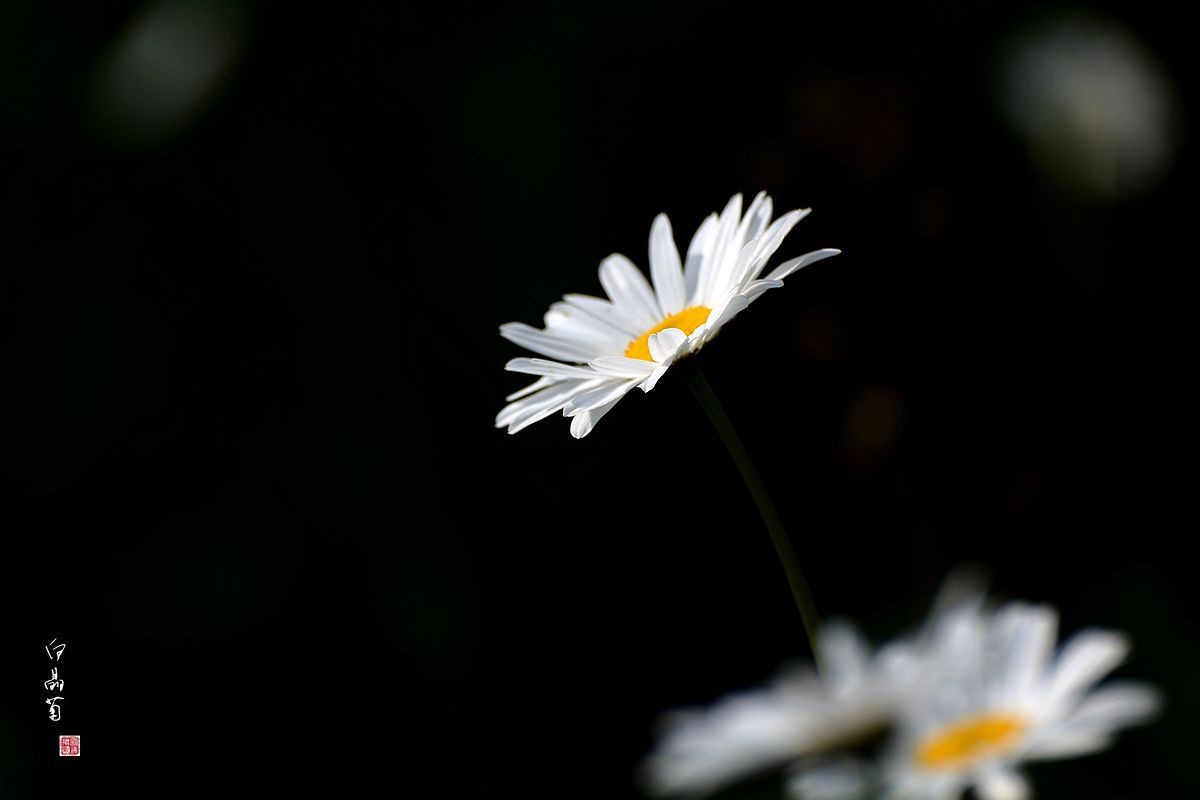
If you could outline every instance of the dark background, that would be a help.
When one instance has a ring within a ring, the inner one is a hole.
[[[105,105],[104,66],[141,7],[135,3],[5,5],[0,14],[0,325],[3,329],[5,535],[0,790],[9,797],[110,784],[132,794],[190,789],[377,791],[398,796],[638,797],[633,776],[660,711],[756,684],[807,649],[769,542],[734,468],[678,375],[628,397],[582,442],[556,416],[510,438],[491,419],[523,379],[501,369],[519,350],[495,334],[502,321],[537,322],[563,292],[599,293],[596,265],[614,250],[643,266],[651,218],[666,210],[681,242],[734,192],[771,191],[778,210],[814,206],[775,260],[833,246],[845,253],[800,273],[732,325],[700,357],[787,520],[822,613],[854,617],[878,641],[918,622],[946,571],[964,562],[986,566],[999,593],[1057,604],[1066,633],[1092,623],[1127,630],[1136,644],[1126,675],[1159,683],[1169,697],[1166,716],[1101,756],[1036,768],[1042,797],[1189,797],[1200,789],[1189,750],[1198,713],[1195,565],[1187,550],[1194,407],[1184,390],[1195,361],[1183,349],[1194,155],[1184,138],[1164,177],[1145,191],[1097,200],[1056,186],[1002,119],[995,89],[998,52],[1046,11],[1034,3],[803,4],[689,3],[339,5],[264,2],[225,7],[234,44],[225,80],[166,128],[129,121]],[[1188,109],[1194,38],[1165,4],[1102,4],[1155,54]],[[43,643],[63,639],[64,722],[45,721]],[[84,735],[78,761],[53,757],[58,732]]]

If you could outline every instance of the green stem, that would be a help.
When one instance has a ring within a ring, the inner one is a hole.
[[[783,568],[807,635],[816,663],[820,664],[819,641],[820,624],[812,596],[787,532],[755,466],[731,421],[698,365],[690,364],[685,369],[690,389],[706,413],[732,458],[761,515]]]

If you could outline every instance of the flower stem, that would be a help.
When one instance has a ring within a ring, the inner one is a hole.
[[[799,611],[816,664],[820,665],[819,640],[820,623],[812,597],[789,537],[778,513],[753,462],[727,414],[699,366],[691,363],[685,371],[689,386],[730,454],[761,515],[786,575],[795,603]]]

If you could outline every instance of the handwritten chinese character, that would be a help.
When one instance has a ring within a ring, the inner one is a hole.
[[[61,710],[56,701],[64,699],[62,696],[57,696],[44,701],[50,706],[49,713],[49,717],[51,721],[59,721],[61,718]]]
[[[57,667],[51,669],[51,679],[44,682],[45,689],[48,691],[53,690],[63,690],[65,687],[65,681],[58,677],[58,672]]]
[[[45,648],[48,655],[52,660],[56,661],[60,660],[61,656],[65,650],[66,643],[56,644],[57,640],[56,636]]]

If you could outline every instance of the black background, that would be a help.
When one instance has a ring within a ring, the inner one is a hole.
[[[680,240],[734,192],[771,191],[778,210],[813,206],[778,257],[838,246],[845,254],[803,271],[736,321],[700,357],[786,518],[823,614],[852,616],[878,641],[918,622],[946,571],[964,562],[986,566],[999,593],[1058,605],[1066,632],[1096,623],[1129,631],[1136,648],[1125,673],[1164,687],[1168,713],[1103,756],[1036,768],[1042,797],[1188,797],[1200,789],[1189,754],[1196,693],[1195,568],[1187,552],[1193,407],[1183,391],[1195,360],[1183,353],[1193,157],[1187,142],[1155,191],[1109,203],[1080,200],[1050,185],[1000,119],[993,89],[998,47],[1042,12],[1027,3],[799,4],[696,3],[332,5],[260,2],[243,6],[244,42],[222,91],[174,133],[149,140],[113,134],[93,107],[96,71],[136,4],[5,6],[0,39],[4,388],[5,608],[0,778],[6,797],[107,783],[127,793],[233,788],[450,796],[513,792],[526,797],[630,797],[659,712],[757,683],[806,650],[781,572],[738,475],[678,375],[628,397],[582,442],[556,416],[510,438],[491,419],[522,380],[501,368],[521,351],[495,335],[502,321],[534,322],[564,292],[600,293],[595,266],[615,250],[643,266],[651,218],[668,211]],[[1108,6],[1155,51],[1188,107],[1193,36],[1164,5]],[[44,721],[45,640],[67,640],[62,730]],[[53,758],[56,733],[83,734],[80,760]]]

